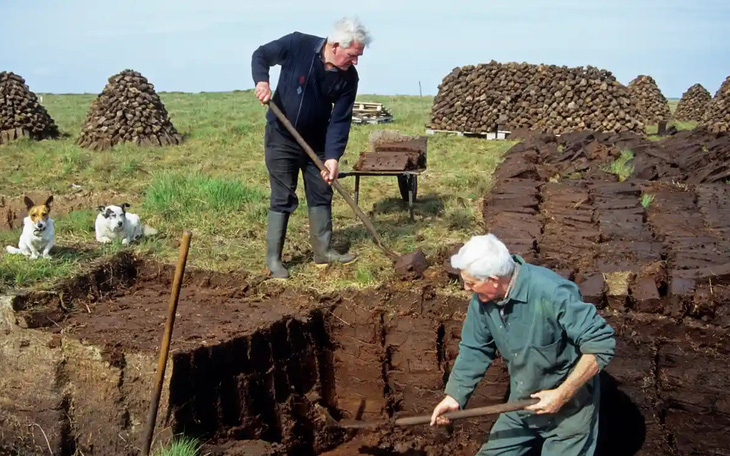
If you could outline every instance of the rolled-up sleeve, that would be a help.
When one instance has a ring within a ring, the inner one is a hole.
[[[557,316],[559,322],[574,345],[578,347],[582,354],[591,354],[595,355],[600,370],[606,367],[615,354],[615,333],[613,329],[598,313],[594,305],[582,301],[582,297],[577,286],[571,283],[557,287],[555,301],[558,309]]]
[[[459,352],[451,372],[444,393],[456,399],[461,409],[465,407],[475,388],[493,361],[496,353],[496,347],[492,337],[482,318],[481,305],[475,298],[470,303],[462,329]]]

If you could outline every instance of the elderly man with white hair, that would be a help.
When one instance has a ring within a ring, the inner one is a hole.
[[[355,18],[344,18],[337,22],[327,38],[295,32],[259,47],[252,55],[252,71],[256,96],[264,104],[272,100],[322,160],[327,170],[322,173],[269,109],[265,134],[265,159],[270,178],[271,194],[266,238],[267,242],[266,263],[274,278],[288,278],[289,274],[282,262],[282,253],[289,216],[299,206],[296,191],[299,171],[303,174],[310,226],[310,239],[316,264],[323,265],[335,262],[349,263],[357,259],[353,253],[341,254],[331,248],[332,226],[332,190],[329,184],[338,176],[338,162],[345,150],[349,135],[353,108],[358,86],[358,76],[355,66],[371,39],[368,30]],[[275,65],[282,65],[279,80],[273,99],[269,81],[269,68]]]
[[[451,259],[452,267],[459,269],[466,290],[474,292],[463,325],[459,352],[445,389],[446,397],[434,408],[431,424],[446,424],[448,420],[443,413],[463,408],[498,352],[507,364],[510,375],[510,401],[536,397],[539,402],[523,410],[502,414],[493,427],[487,443],[478,451],[477,456],[515,456],[527,454],[540,439],[543,443],[542,455],[582,456],[594,454],[597,439],[599,403],[599,371],[607,365],[615,351],[614,331],[598,313],[593,305],[584,302],[576,285],[548,269],[526,263],[519,255],[511,255],[505,245],[492,234],[472,237]]]

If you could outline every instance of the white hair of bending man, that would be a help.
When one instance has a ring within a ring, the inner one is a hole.
[[[482,280],[492,277],[503,278],[511,276],[515,266],[514,261],[505,245],[495,235],[491,234],[474,236],[460,248],[457,254],[451,256],[451,263],[452,267],[466,273],[475,278]]]
[[[337,21],[328,37],[328,41],[333,44],[337,43],[342,47],[346,49],[350,47],[353,42],[360,43],[364,47],[368,46],[371,42],[372,38],[369,32],[357,17],[346,17]]]

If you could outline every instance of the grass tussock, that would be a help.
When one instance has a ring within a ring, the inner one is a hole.
[[[622,150],[618,158],[604,168],[604,171],[611,174],[615,174],[621,182],[625,181],[634,171],[634,167],[633,163],[634,155],[633,151],[629,150]]]
[[[167,446],[159,448],[152,452],[152,456],[198,456],[200,453],[201,445],[199,441],[193,438],[185,437],[184,436],[175,439]]]

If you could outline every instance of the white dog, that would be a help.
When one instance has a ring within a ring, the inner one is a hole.
[[[131,207],[127,202],[119,206],[114,205],[104,206],[99,206],[100,213],[97,216],[95,223],[95,232],[97,241],[101,243],[109,243],[115,240],[121,240],[122,244],[126,245],[141,238],[143,236],[155,235],[158,231],[142,224],[138,215],[132,213],[126,212],[126,208]]]
[[[27,195],[24,199],[29,215],[24,218],[24,224],[18,247],[7,246],[6,251],[11,254],[21,254],[36,260],[40,255],[44,258],[50,258],[50,251],[53,246],[55,237],[54,222],[49,215],[53,199],[50,195],[43,205],[36,205]]]

